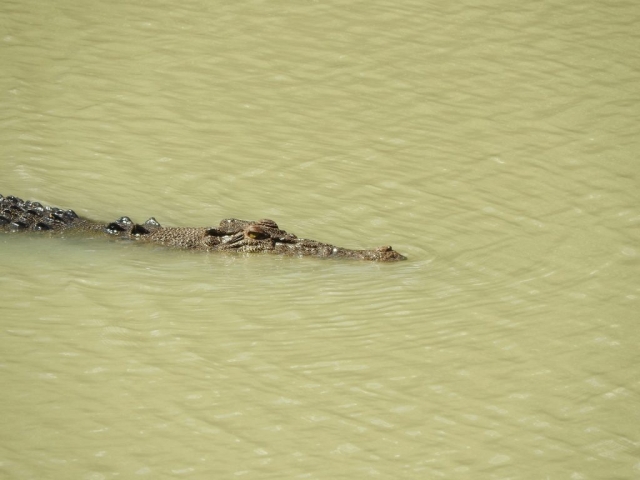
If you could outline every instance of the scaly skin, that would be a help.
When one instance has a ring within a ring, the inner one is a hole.
[[[97,233],[175,248],[210,251],[262,252],[293,256],[311,256],[333,258],[347,258],[385,262],[401,260],[406,258],[388,246],[370,250],[351,250],[312,240],[299,238],[279,228],[274,221],[266,219],[255,221],[232,219],[222,220],[218,227],[163,227],[152,217],[143,224],[136,224],[127,217],[123,217],[114,222],[105,224],[80,217],[71,210],[63,210],[55,207],[43,206],[39,202],[24,201],[16,197],[0,195],[0,231],[10,232],[29,231],[71,231]]]

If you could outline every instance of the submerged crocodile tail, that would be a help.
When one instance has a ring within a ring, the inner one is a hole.
[[[44,206],[38,202],[26,201],[14,196],[9,196],[5,197],[0,194],[0,228],[11,231],[28,230],[43,231],[67,228],[79,219],[78,215],[72,210],[64,210],[56,207]]]

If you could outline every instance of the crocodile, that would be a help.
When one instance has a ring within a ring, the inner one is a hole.
[[[129,217],[124,216],[112,222],[104,223],[81,217],[72,210],[43,205],[35,201],[25,201],[17,197],[0,195],[0,231],[7,232],[35,231],[46,232],[85,232],[181,249],[208,251],[231,251],[253,253],[268,253],[292,256],[308,256],[332,258],[346,258],[385,262],[403,260],[407,258],[393,250],[391,246],[384,246],[373,249],[358,250],[348,249],[317,241],[298,237],[281,229],[273,220],[267,219],[252,221],[230,218],[222,220],[217,227],[163,227],[152,217],[141,224],[133,222]]]

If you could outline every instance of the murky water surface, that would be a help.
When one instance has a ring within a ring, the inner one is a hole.
[[[140,222],[152,215],[166,225],[215,225],[223,218],[271,218],[294,234],[357,249],[389,244],[410,258],[395,265],[250,255],[196,254],[108,240],[11,234],[0,236],[0,476],[13,479],[204,478],[345,478],[629,479],[640,477],[639,354],[640,237],[638,8],[635,2],[383,2],[152,2],[38,2],[21,0],[0,5],[0,192],[77,210],[79,214],[107,222],[125,214]]]

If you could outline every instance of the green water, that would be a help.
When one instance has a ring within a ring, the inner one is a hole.
[[[69,208],[93,219],[111,221],[125,214],[140,222],[153,215],[164,225],[216,225],[221,218],[272,219],[294,234],[355,249],[391,244],[409,260],[391,264],[250,255],[195,254],[109,240],[8,234],[0,236],[0,477],[13,479],[206,478],[307,478],[632,479],[640,476],[638,301],[640,293],[638,127],[640,113],[637,27],[640,8],[633,2],[538,2],[527,5],[496,1],[451,3],[389,2],[64,2],[4,1],[0,13],[0,193]]]

